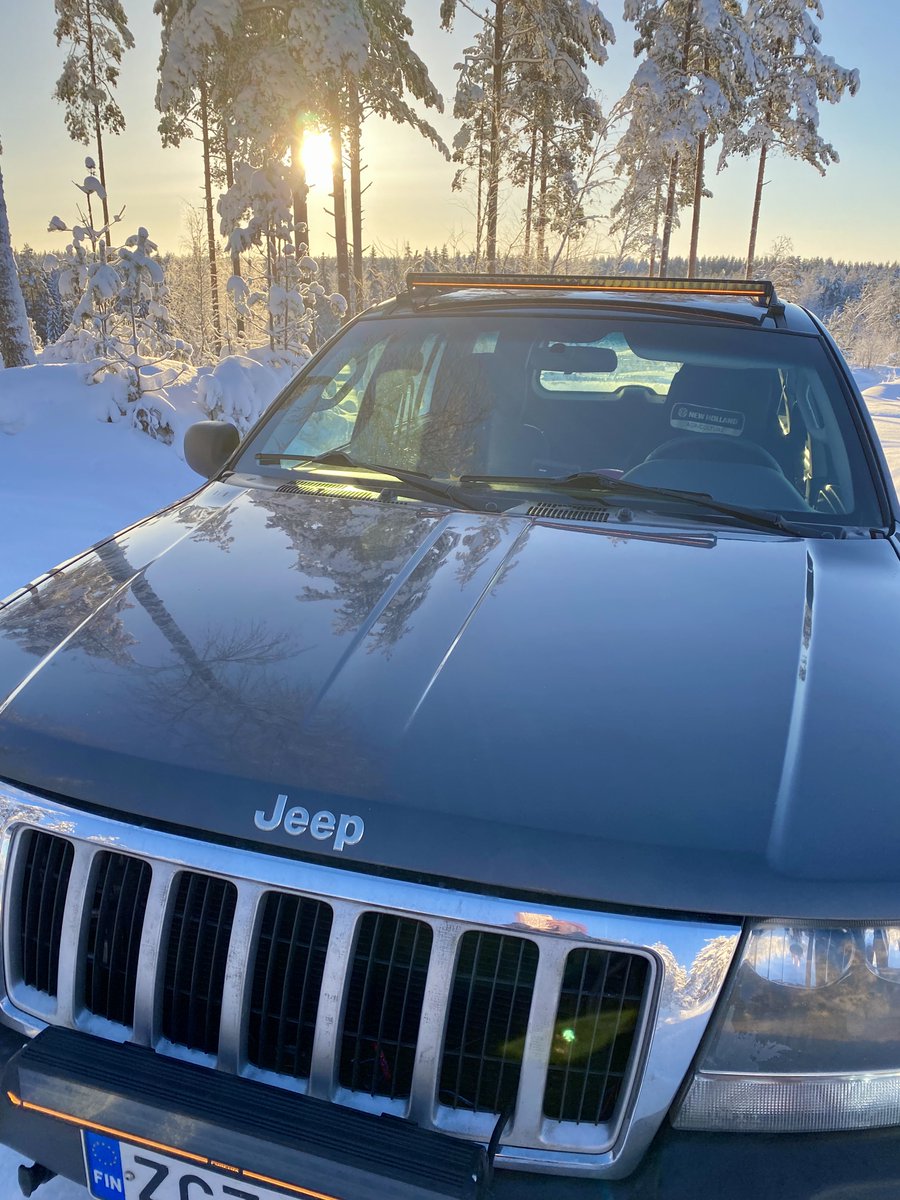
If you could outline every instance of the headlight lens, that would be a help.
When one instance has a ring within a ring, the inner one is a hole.
[[[737,968],[722,997],[695,1074],[673,1119],[676,1127],[690,1129],[774,1132],[856,1129],[900,1123],[900,926],[839,927],[795,926],[768,921],[750,929]]]

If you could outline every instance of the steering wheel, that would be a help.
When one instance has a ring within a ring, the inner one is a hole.
[[[663,459],[687,459],[721,461],[764,466],[783,474],[781,466],[771,453],[757,442],[738,440],[729,436],[717,434],[703,434],[695,436],[676,437],[656,447],[644,461]]]

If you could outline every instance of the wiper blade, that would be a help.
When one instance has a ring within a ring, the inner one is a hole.
[[[266,466],[284,461],[313,465],[330,465],[341,466],[387,476],[422,492],[435,496],[456,506],[468,509],[478,508],[462,495],[457,485],[436,480],[423,472],[360,462],[343,450],[331,450],[315,456],[268,453],[256,454],[257,461]]]
[[[579,472],[568,476],[541,478],[463,475],[459,481],[464,484],[483,483],[534,485],[536,489],[590,491],[605,495],[629,496],[642,499],[663,499],[681,502],[739,521],[744,525],[790,536],[805,537],[815,535],[839,538],[845,536],[844,531],[829,526],[796,524],[788,521],[777,512],[752,509],[715,500],[710,494],[684,490],[668,489],[639,484],[590,472]]]

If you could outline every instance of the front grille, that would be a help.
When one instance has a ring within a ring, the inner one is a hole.
[[[378,879],[362,874],[129,828],[102,817],[82,818],[97,834],[80,838],[76,819],[66,837],[26,828],[12,843],[5,919],[7,992],[14,1009],[56,1024],[101,1032],[369,1111],[406,1115],[421,1125],[487,1141],[501,1113],[507,1115],[509,1153],[570,1154],[607,1151],[619,1135],[658,987],[653,950],[597,947],[588,931],[591,914],[523,912],[509,901]],[[204,864],[222,862],[219,873],[187,867],[202,851]],[[467,912],[497,913],[493,920],[473,920]],[[122,1029],[119,1035],[96,1022],[98,1016]],[[629,919],[603,916],[604,927]],[[177,863],[167,857],[177,842]]]
[[[237,893],[233,884],[203,874],[184,872],[180,876],[171,919],[165,963],[162,1014],[162,1034],[172,1043],[211,1054],[217,1051],[225,971]]]
[[[24,856],[19,903],[17,943],[19,947],[21,977],[24,984],[52,997],[57,995],[59,954],[64,908],[73,860],[73,847],[68,841],[37,831],[26,833],[21,851]]]

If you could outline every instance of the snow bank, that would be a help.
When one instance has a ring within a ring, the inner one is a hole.
[[[882,366],[868,369],[857,369],[854,373],[881,441],[895,484],[900,492],[900,367]]]

